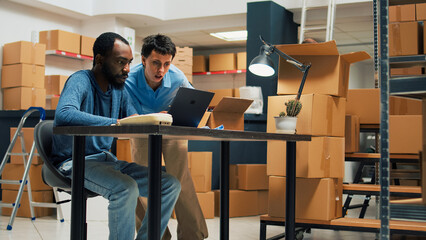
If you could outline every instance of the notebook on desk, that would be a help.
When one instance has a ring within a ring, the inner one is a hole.
[[[197,127],[199,123],[206,111],[215,93],[195,89],[180,87],[171,105],[170,110],[167,112],[172,115],[173,119],[172,125],[179,126]]]

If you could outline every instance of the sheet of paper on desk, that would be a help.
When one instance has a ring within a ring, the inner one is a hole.
[[[171,125],[173,121],[173,119],[171,115],[166,113],[153,113],[151,114],[139,115],[127,117],[119,120],[119,122],[115,125],[119,126],[122,125]]]

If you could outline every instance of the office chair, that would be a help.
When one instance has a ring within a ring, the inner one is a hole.
[[[35,144],[39,154],[43,161],[42,172],[42,178],[45,183],[50,186],[58,189],[58,191],[64,191],[71,194],[71,180],[62,174],[53,164],[50,159],[52,147],[53,125],[53,120],[46,120],[37,124],[34,130],[34,138]],[[99,195],[86,189],[85,190],[85,198],[94,197]],[[58,204],[70,201],[69,200],[59,202]]]

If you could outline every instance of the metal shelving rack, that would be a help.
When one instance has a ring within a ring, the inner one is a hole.
[[[390,161],[389,158],[389,138],[388,134],[389,124],[389,59],[388,26],[388,8],[389,4],[388,0],[373,0],[374,25],[380,27],[380,39],[378,35],[377,28],[375,28],[374,40],[375,46],[374,51],[375,69],[379,80],[381,96],[381,111],[380,134],[380,150],[381,156],[379,166],[379,179],[380,187],[379,210],[381,224],[380,225],[380,239],[390,239],[390,231],[389,224],[390,218],[389,195],[390,197],[389,188],[390,183],[389,172]],[[378,40],[379,38],[380,42],[379,46],[380,56],[379,58],[377,48]]]
[[[380,191],[380,218],[381,222],[380,235],[380,239],[390,239],[389,223],[390,219],[389,188],[390,181],[389,174],[390,163],[389,158],[389,94],[415,98],[426,98],[426,76],[419,76],[390,78],[389,73],[389,68],[390,64],[394,66],[408,66],[425,65],[426,61],[426,56],[424,55],[395,57],[389,58],[388,28],[389,22],[389,5],[397,5],[419,3],[424,2],[424,0],[373,0],[374,26],[374,40],[375,50],[374,55],[376,75],[379,79],[381,95],[380,151],[381,155],[379,173]],[[379,46],[380,52],[380,56],[378,56],[377,46]],[[378,27],[380,30],[380,37],[379,39]],[[377,43],[380,38],[380,44]]]

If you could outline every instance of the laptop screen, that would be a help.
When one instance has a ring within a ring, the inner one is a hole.
[[[195,89],[180,87],[171,105],[170,110],[167,112],[172,115],[173,119],[172,125],[179,126],[197,127],[208,107],[210,102],[214,95],[214,93]]]

